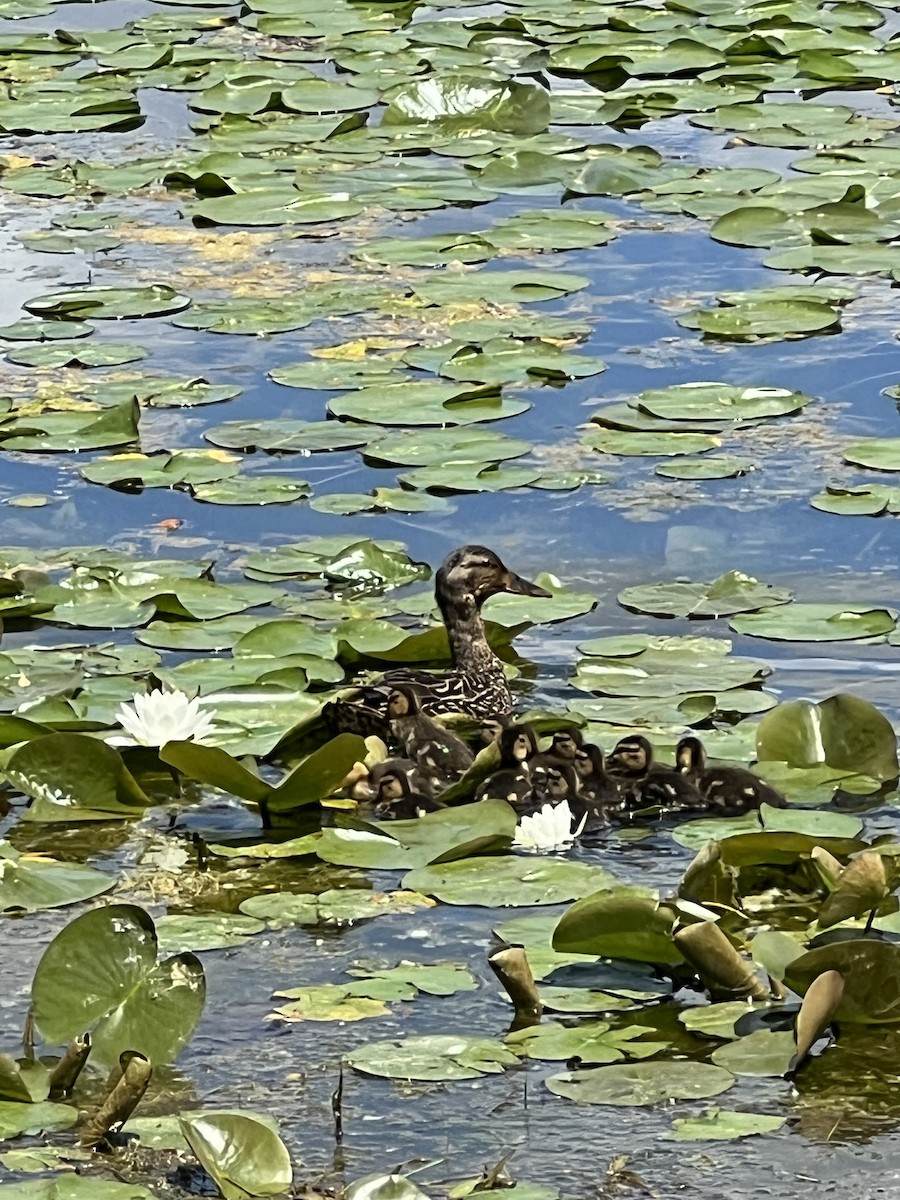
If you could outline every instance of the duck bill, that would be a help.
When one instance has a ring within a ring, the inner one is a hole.
[[[505,583],[503,591],[517,595],[539,598],[552,598],[552,593],[533,582],[527,580],[513,572],[507,572]]]

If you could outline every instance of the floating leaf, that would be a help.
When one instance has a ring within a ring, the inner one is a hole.
[[[670,1140],[679,1142],[736,1140],[741,1138],[775,1132],[785,1124],[787,1118],[732,1110],[723,1110],[712,1108],[703,1117],[677,1118],[672,1122],[672,1132],[666,1136]]]
[[[613,877],[601,869],[551,858],[499,857],[480,857],[422,867],[407,874],[402,881],[404,887],[434,895],[444,903],[476,905],[490,907],[554,904],[573,899],[612,884]]]
[[[20,854],[8,842],[0,841],[0,911],[17,910],[26,912],[58,907],[88,899],[110,889],[115,883],[114,877],[77,863],[64,863],[36,854]]]
[[[730,628],[745,635],[788,641],[848,641],[882,637],[895,629],[897,618],[896,610],[855,605],[839,605],[794,602],[770,611],[734,616],[729,622]]]
[[[470,1079],[501,1072],[504,1068],[518,1064],[519,1058],[501,1043],[466,1035],[446,1034],[406,1038],[402,1040],[377,1042],[359,1047],[346,1056],[351,1066],[365,1074],[398,1079],[428,1081]]]
[[[178,293],[168,285],[155,284],[145,287],[121,288],[91,285],[41,296],[29,300],[23,305],[27,310],[39,316],[56,318],[87,317],[93,320],[160,316],[181,311],[190,304],[190,299]]]
[[[580,1103],[623,1106],[646,1106],[681,1099],[702,1099],[720,1094],[732,1086],[736,1080],[730,1072],[714,1065],[693,1061],[662,1061],[652,1063],[622,1064],[550,1076],[545,1083],[552,1092]]]
[[[714,618],[741,612],[750,612],[788,603],[792,597],[788,591],[759,581],[739,571],[731,571],[709,584],[697,583],[664,583],[626,588],[618,594],[619,604],[628,609],[657,616],[675,617]]]

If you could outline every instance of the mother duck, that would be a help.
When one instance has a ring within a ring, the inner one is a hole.
[[[512,712],[512,697],[502,664],[488,644],[481,612],[482,604],[491,596],[502,593],[547,598],[552,594],[508,569],[496,553],[482,545],[467,545],[450,552],[435,575],[435,597],[447,630],[452,664],[449,670],[434,673],[409,669],[397,669],[358,689],[354,695],[328,704],[324,714],[333,729],[376,734],[386,725],[386,700],[393,685],[410,684],[418,691],[421,711],[432,717],[458,712],[479,721]]]

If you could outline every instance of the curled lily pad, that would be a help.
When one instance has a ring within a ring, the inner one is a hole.
[[[219,1188],[225,1200],[245,1200],[249,1197],[280,1195],[290,1189],[293,1179],[293,1171],[288,1150],[279,1136],[268,1125],[247,1114],[211,1112],[182,1117],[179,1122],[181,1130],[191,1149]]]
[[[857,605],[837,605],[794,602],[765,612],[747,613],[735,616],[729,622],[730,627],[738,633],[777,640],[794,641],[848,641],[882,637],[892,632],[896,626],[897,614],[895,610]]]
[[[629,587],[619,593],[618,600],[624,608],[657,616],[705,618],[713,618],[768,608],[787,604],[792,598],[788,591],[759,581],[739,571],[731,571],[709,584],[697,583],[666,583]]]
[[[190,304],[190,298],[179,294],[171,287],[162,283],[145,287],[121,288],[90,285],[40,296],[26,302],[24,306],[28,311],[42,317],[63,318],[117,319],[160,316],[181,311]]]
[[[871,484],[852,487],[843,487],[835,485],[827,485],[825,490],[813,496],[810,502],[813,507],[825,512],[841,515],[880,515],[884,513],[896,514],[900,513],[900,488],[878,484]],[[898,458],[898,468],[900,468],[900,458]]]
[[[361,1046],[346,1056],[349,1064],[361,1073],[389,1078],[425,1081],[471,1079],[487,1074],[495,1074],[518,1063],[519,1058],[501,1043],[466,1035],[445,1034],[406,1038],[402,1040],[377,1042]]]
[[[655,894],[645,889],[626,887],[611,887],[577,901],[562,917],[553,934],[553,948],[558,951],[594,954],[631,961],[670,964],[680,963],[683,957],[671,938],[675,916],[669,909],[661,907]]]
[[[819,703],[804,701],[786,701],[763,716],[757,730],[757,757],[761,760],[786,762],[793,766],[808,767],[823,763],[833,767],[870,775],[877,779],[893,779],[899,774],[896,737],[890,722],[876,707],[864,699],[845,693],[840,693]]]
[[[462,75],[437,75],[421,80],[416,80],[402,85],[393,92],[383,119],[385,126],[422,122],[456,134],[481,130],[493,130],[519,135],[538,133],[546,129],[550,118],[550,105],[548,93],[534,83],[481,81]]]
[[[140,908],[128,905],[116,905],[87,912],[70,923],[53,939],[41,958],[31,987],[35,1023],[42,1037],[50,1044],[65,1043],[86,1030],[92,1031],[92,1060],[109,1067],[118,1062],[119,1054],[126,1049],[139,1051],[157,1065],[172,1061],[191,1036],[201,1016],[205,998],[205,981],[202,966],[192,954],[183,954],[158,962],[156,933],[151,918]]]

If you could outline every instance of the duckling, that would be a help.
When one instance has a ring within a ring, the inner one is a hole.
[[[511,717],[506,714],[497,714],[499,715],[484,718],[480,723],[477,735],[472,741],[472,747],[475,753],[500,740],[504,730],[509,728],[512,723]]]
[[[537,753],[537,739],[532,729],[526,725],[510,725],[502,731],[499,739],[500,765],[478,788],[475,795],[476,800],[491,799],[504,799],[520,813],[525,811],[530,802],[532,783],[529,762]]]
[[[607,760],[607,770],[622,790],[629,808],[656,806],[665,809],[683,809],[702,810],[708,807],[704,799],[690,780],[678,770],[654,762],[652,744],[643,735],[633,735],[619,741]]]
[[[573,765],[583,742],[582,733],[575,727],[558,730],[553,733],[550,747],[539,755],[541,761],[554,765],[561,763]]]
[[[710,768],[706,764],[706,750],[699,738],[689,735],[681,739],[676,749],[676,767],[695,787],[718,815],[735,816],[757,809],[764,803],[773,807],[784,808],[788,804],[781,794],[746,768],[726,766]]]
[[[574,769],[570,764],[559,762],[555,764],[546,764],[532,775],[533,783],[531,795],[532,812],[547,804],[556,805],[565,800],[572,807],[578,796],[578,778]]]
[[[423,774],[431,776],[432,784],[424,790],[437,792],[459,778],[473,762],[472,752],[462,741],[442,725],[422,711],[419,695],[415,688],[407,684],[396,684],[389,694],[386,711],[392,735],[406,757],[415,763]]]
[[[378,784],[374,807],[374,814],[377,819],[384,820],[409,819],[416,818],[427,812],[437,811],[446,807],[440,801],[413,791],[406,773],[402,768],[392,767],[381,774]]]
[[[578,779],[579,791],[577,806],[583,810],[587,817],[586,830],[609,824],[608,814],[624,807],[625,799],[616,783],[607,772],[604,755],[601,748],[591,743],[582,743],[573,764]]]

